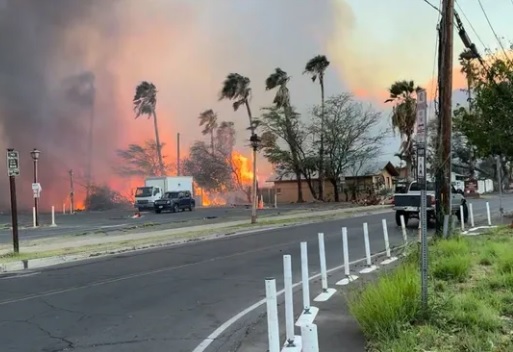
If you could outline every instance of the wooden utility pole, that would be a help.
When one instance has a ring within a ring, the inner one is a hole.
[[[442,69],[440,72],[440,112],[442,139],[441,141],[440,166],[443,171],[443,175],[441,191],[443,208],[446,215],[451,214],[451,177],[452,165],[451,160],[452,118],[452,93],[453,63],[453,56],[454,0],[443,0],[442,17],[442,38],[443,42],[441,62]]]
[[[73,174],[73,170],[69,170],[70,184],[70,214],[73,214],[74,212],[74,185]]]

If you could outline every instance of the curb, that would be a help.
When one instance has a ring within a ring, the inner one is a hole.
[[[192,242],[206,241],[261,233],[284,228],[290,228],[318,223],[315,219],[311,219],[297,223],[265,226],[258,228],[243,230],[232,232],[225,231],[220,233],[192,238],[178,239],[167,241],[163,240],[152,243],[136,246],[127,246],[109,250],[103,250],[88,252],[81,254],[66,255],[42,258],[20,260],[4,263],[0,263],[0,273],[4,273],[41,268],[91,259],[103,258],[128,252],[134,252],[154,249],[156,248],[177,246]],[[370,209],[364,212],[352,214],[344,219],[384,213],[389,210],[380,205],[379,208]],[[326,221],[335,221],[343,219],[331,219]],[[332,214],[323,214],[327,216]]]

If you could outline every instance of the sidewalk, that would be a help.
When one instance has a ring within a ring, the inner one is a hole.
[[[366,352],[366,339],[356,321],[352,316],[346,303],[346,294],[362,287],[367,283],[374,280],[380,275],[396,267],[401,261],[399,260],[385,267],[380,266],[377,271],[367,274],[356,274],[364,267],[364,263],[355,264],[351,266],[351,273],[360,276],[358,280],[346,286],[335,286],[335,282],[343,278],[343,269],[328,276],[329,288],[336,288],[337,292],[326,302],[315,302],[314,299],[320,291],[321,284],[319,279],[310,281],[311,305],[320,309],[314,321],[317,326],[320,352]],[[247,330],[246,336],[234,352],[257,352],[268,351],[267,318],[264,305],[260,318],[256,324]],[[282,294],[278,299],[278,310],[281,341],[285,343],[284,298]],[[301,289],[294,291],[294,311],[296,320],[302,309],[302,302]],[[383,255],[373,258],[373,263],[380,264],[386,257]],[[300,328],[295,326],[296,336],[301,334]],[[286,349],[281,351],[286,352]]]

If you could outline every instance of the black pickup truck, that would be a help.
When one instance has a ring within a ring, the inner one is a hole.
[[[184,211],[187,209],[192,212],[195,207],[195,201],[191,194],[191,192],[187,191],[172,191],[170,192],[166,192],[161,199],[155,201],[154,206],[155,211],[158,215],[163,211],[170,211],[174,213],[179,211]]]

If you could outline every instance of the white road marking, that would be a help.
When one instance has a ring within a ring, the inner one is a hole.
[[[223,333],[232,325],[240,319],[258,308],[262,305],[266,303],[266,299],[264,298],[234,316],[225,322],[214,331],[195,348],[192,352],[203,352]],[[345,265],[341,265],[327,270],[327,273],[329,273],[343,269]],[[366,261],[366,258],[362,258],[351,262],[348,264],[355,264]],[[309,281],[319,278],[322,275],[319,273],[309,277]],[[375,254],[370,257],[374,257],[386,254],[386,250]],[[293,290],[294,289],[302,284],[302,280],[292,285]],[[277,292],[277,296],[284,294],[284,289]],[[400,248],[403,246],[399,246],[395,248]]]

